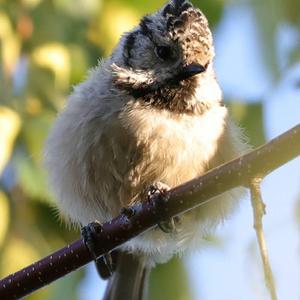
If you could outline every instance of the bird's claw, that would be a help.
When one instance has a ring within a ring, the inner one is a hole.
[[[147,195],[148,197],[148,201],[149,201],[154,197],[152,196],[156,196],[156,201],[158,206],[162,205],[162,206],[168,201],[167,196],[167,192],[171,189],[165,184],[160,182],[156,182],[149,187]],[[176,233],[177,231],[176,229],[175,218],[167,218],[167,219],[158,223],[158,226],[163,232],[168,233]],[[163,211],[162,214],[164,214]]]
[[[101,224],[97,221],[90,223],[82,228],[81,230],[81,234],[86,245],[94,259],[97,271],[102,279],[106,279],[110,277],[113,273],[116,267],[117,252],[115,251],[108,253],[98,257],[96,253],[95,240],[95,235],[97,232],[101,232],[102,228]]]
[[[166,197],[166,192],[170,190],[170,188],[169,186],[165,184],[160,182],[157,182],[153,184],[148,188],[148,191],[147,196],[149,201],[154,195],[158,195],[162,198]]]

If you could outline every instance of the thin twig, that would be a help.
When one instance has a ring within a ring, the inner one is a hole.
[[[270,262],[263,229],[263,224],[262,220],[264,215],[266,214],[265,205],[262,199],[260,186],[262,179],[258,177],[253,179],[250,184],[251,200],[252,205],[253,209],[254,227],[256,234],[263,265],[264,274],[265,278],[265,282],[269,292],[272,300],[277,300],[276,288],[275,287],[274,278]]]
[[[300,124],[270,142],[239,158],[214,169],[202,176],[166,192],[168,200],[158,211],[156,201],[145,201],[130,208],[135,212],[132,217],[122,214],[103,225],[96,238],[95,253],[100,256],[112,250],[141,233],[154,227],[165,218],[169,218],[183,213],[205,203],[213,197],[239,186],[247,186],[252,179],[258,177],[262,178],[285,163],[300,155]],[[26,268],[8,276],[0,281],[0,300],[18,299],[46,285],[93,260],[93,257],[82,240],[80,239]]]

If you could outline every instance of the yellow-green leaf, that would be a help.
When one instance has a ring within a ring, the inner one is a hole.
[[[137,25],[139,20],[139,16],[138,12],[132,9],[128,8],[128,5],[119,2],[113,1],[104,1],[102,5],[100,15],[93,21],[89,34],[89,38],[95,43],[101,46],[107,56],[111,52],[112,48],[116,45],[121,35],[125,32],[130,30]]]
[[[20,48],[20,42],[12,27],[11,21],[5,13],[0,10],[0,52],[2,55],[2,59],[3,67],[5,74],[11,76],[15,67],[17,60],[19,56]]]
[[[38,65],[42,67],[50,69],[54,73],[55,77],[56,85],[58,88],[67,89],[69,85],[70,75],[70,68],[71,70],[70,61],[70,54],[68,49],[64,45],[57,43],[50,43],[39,47],[35,49],[32,55],[33,61]]]
[[[12,110],[6,107],[0,106],[0,174],[1,174],[11,155],[13,148],[15,139],[20,129],[21,122],[18,114]]]
[[[2,245],[6,235],[9,223],[9,204],[8,199],[4,193],[0,190],[0,249]]]

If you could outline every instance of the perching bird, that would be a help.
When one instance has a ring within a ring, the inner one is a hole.
[[[46,143],[45,160],[51,186],[59,202],[59,209],[71,222],[84,225],[95,220],[106,222],[119,214],[122,208],[144,200],[150,185],[160,182],[172,188],[204,173],[208,170],[238,156],[248,150],[240,129],[232,122],[222,101],[222,94],[217,82],[213,66],[214,51],[212,35],[206,17],[188,1],[172,0],[154,14],[143,17],[138,26],[123,36],[111,55],[90,72],[88,78],[74,89],[65,108],[59,115]],[[233,190],[181,216],[175,222],[176,230],[170,234],[154,229],[133,239],[122,246],[117,268],[110,281],[106,299],[142,299],[141,287],[146,277],[147,270],[156,263],[167,261],[176,253],[196,247],[207,233],[211,229],[228,215],[239,200],[239,190]]]

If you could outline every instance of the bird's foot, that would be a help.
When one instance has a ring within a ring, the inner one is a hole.
[[[168,220],[162,221],[158,223],[158,227],[165,233],[172,234],[177,233],[177,231],[174,218],[169,218]]]
[[[170,189],[170,187],[169,186],[165,184],[160,182],[156,182],[149,187],[147,195],[149,202],[151,198],[155,197],[155,201],[159,211],[162,215],[162,218],[165,214],[165,210],[164,206],[168,201],[167,193]],[[158,222],[158,226],[163,232],[168,233],[177,233],[175,221],[177,221],[178,217],[174,218],[166,218],[165,220]]]
[[[112,276],[116,268],[117,257],[118,255],[118,250],[117,252],[116,250],[109,253],[107,253],[102,256],[101,256],[95,260],[96,270],[97,268],[98,273],[102,279],[107,279]]]
[[[90,223],[86,226],[82,227],[81,232],[81,234],[86,245],[90,252],[94,258],[95,263],[98,273],[102,279],[106,279],[110,277],[113,273],[115,271],[116,265],[117,255],[117,251],[114,251],[110,252],[98,257],[96,253],[95,240],[95,234],[101,232],[102,228],[101,224],[97,221]]]

